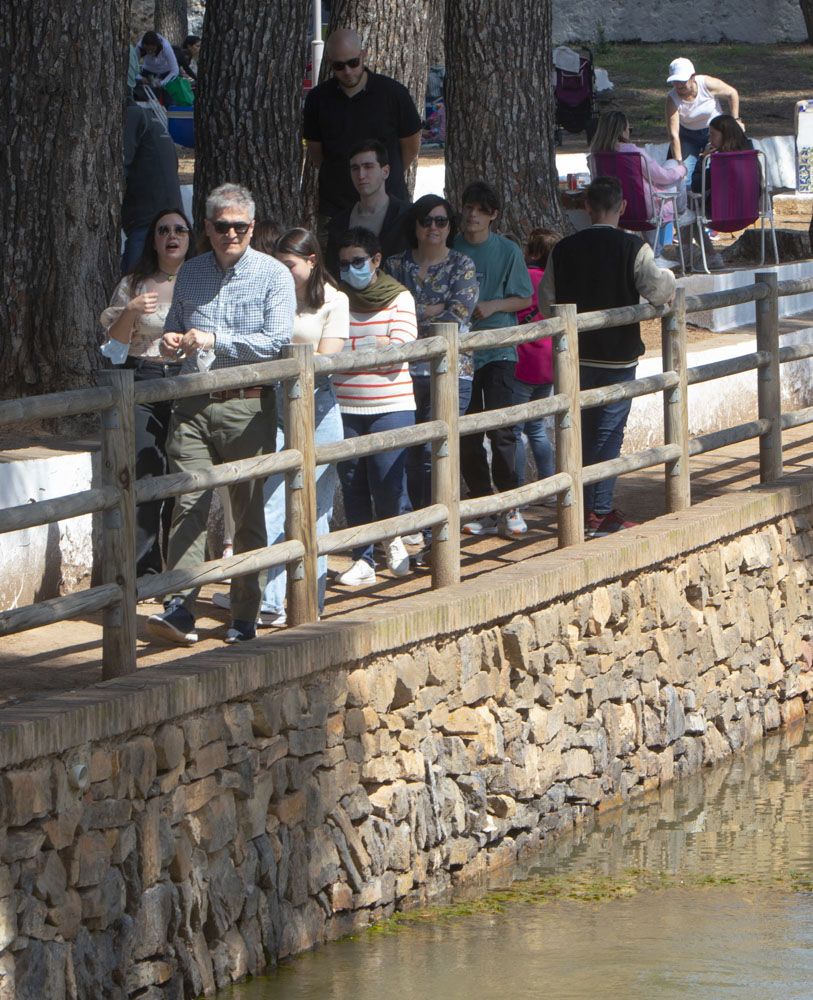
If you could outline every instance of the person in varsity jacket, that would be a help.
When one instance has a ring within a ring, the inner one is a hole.
[[[620,183],[616,177],[597,177],[586,190],[586,206],[592,225],[558,242],[552,251],[538,291],[540,310],[546,316],[554,303],[575,303],[579,313],[633,305],[643,297],[655,306],[672,301],[676,284],[672,273],[656,265],[652,249],[638,236],[617,229],[625,207]],[[645,351],[638,322],[579,333],[580,387],[584,389],[635,380],[637,360]],[[583,462],[586,466],[619,457],[632,400],[627,399],[586,409],[582,413]],[[585,487],[585,526],[588,537],[600,537],[635,525],[613,506],[615,476]]]

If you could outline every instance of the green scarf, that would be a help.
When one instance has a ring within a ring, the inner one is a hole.
[[[406,289],[395,279],[379,270],[377,280],[366,288],[362,290],[354,289],[344,282],[340,282],[340,288],[348,297],[351,310],[357,312],[372,313],[377,312],[389,306],[396,297]]]

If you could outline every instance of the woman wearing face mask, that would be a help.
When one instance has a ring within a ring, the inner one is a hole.
[[[173,376],[179,374],[181,363],[169,363],[161,356],[160,346],[165,320],[171,303],[175,278],[185,259],[192,255],[190,248],[191,226],[181,210],[164,210],[153,219],[148,230],[142,255],[130,274],[121,279],[100,319],[108,338],[101,351],[113,364],[133,369],[135,381],[149,380]],[[165,401],[156,403],[138,403],[135,408],[136,476],[140,478],[159,476],[169,472],[165,448],[172,403]],[[167,528],[173,501],[156,501],[138,505],[136,509],[136,572],[138,576],[162,572],[161,534],[162,512]]]
[[[283,233],[274,245],[274,256],[290,270],[296,290],[297,308],[291,343],[311,344],[317,354],[328,355],[341,351],[347,342],[349,333],[349,306],[347,296],[335,287],[325,268],[317,238],[308,230],[297,228]],[[330,376],[317,376],[314,398],[315,414],[315,443],[320,444],[343,440],[343,425]],[[285,567],[274,567],[269,570],[261,606],[259,625],[284,626],[287,622],[285,607],[286,587]],[[266,531],[269,546],[284,540],[285,504],[284,476],[271,475],[264,485]],[[317,535],[328,534],[337,480],[335,465],[322,465],[316,469]],[[323,610],[328,558],[318,557],[319,609]],[[285,448],[282,404],[282,394],[278,392],[277,452]],[[230,608],[228,593],[215,593],[213,600],[216,606]],[[267,253],[255,230],[254,247]]]
[[[350,337],[345,350],[362,351],[379,351],[384,359],[388,348],[401,346],[417,338],[417,330],[414,301],[411,294],[395,279],[380,272],[381,250],[378,238],[368,230],[356,226],[345,233],[339,247],[340,286],[350,299]],[[404,363],[372,371],[357,371],[334,375],[334,384],[342,416],[345,439],[414,425],[415,401],[408,365]],[[340,463],[339,470],[347,522],[351,527],[395,516],[401,513],[406,449],[398,449]],[[376,578],[372,544],[352,550],[353,566],[338,577],[338,582],[348,586],[359,586],[374,583]],[[400,538],[396,537],[386,545],[387,565],[396,576],[405,576],[409,571],[408,555]]]

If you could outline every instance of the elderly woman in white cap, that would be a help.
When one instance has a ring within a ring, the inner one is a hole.
[[[666,125],[671,142],[672,158],[684,163],[687,169],[687,177],[691,178],[697,158],[707,145],[709,140],[708,126],[711,119],[722,113],[721,98],[727,101],[732,116],[739,121],[739,96],[737,90],[721,80],[711,76],[696,74],[693,63],[688,58],[680,57],[671,62],[667,82],[673,85],[666,98]]]

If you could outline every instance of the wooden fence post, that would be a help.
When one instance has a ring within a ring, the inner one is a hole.
[[[770,358],[769,364],[757,370],[758,410],[759,419],[768,419],[771,423],[770,430],[759,438],[760,470],[760,482],[771,482],[780,479],[783,473],[781,413],[781,373],[779,357],[778,275],[774,272],[757,272],[754,282],[767,284],[769,291],[768,297],[755,302],[757,350],[769,352]]]
[[[679,379],[678,385],[664,391],[663,403],[664,411],[664,444],[678,444],[681,449],[681,457],[665,464],[665,487],[666,511],[670,513],[688,508],[691,504],[690,462],[689,457],[687,353],[687,339],[685,289],[679,286],[675,293],[673,310],[661,319],[663,371],[674,371]]]
[[[298,376],[281,384],[284,403],[284,431],[286,448],[296,449],[303,455],[300,469],[285,474],[285,533],[287,539],[300,541],[305,549],[304,557],[287,566],[287,620],[289,625],[294,626],[316,621],[318,616],[317,527],[315,460],[314,372],[313,348],[309,345],[286,345],[281,352],[282,358],[293,357],[299,361],[300,371]]]
[[[432,324],[431,335],[444,337],[447,347],[445,356],[431,359],[431,419],[444,421],[448,429],[448,438],[432,443],[432,503],[446,505],[449,517],[447,523],[435,526],[432,530],[432,585],[434,589],[460,583],[460,441],[458,425],[459,413],[458,368],[458,327],[456,323]]]
[[[135,499],[136,473],[135,466],[134,383],[132,370],[103,370],[99,375],[100,383],[110,386],[114,397],[114,407],[101,413],[101,482],[103,487],[114,487],[120,499],[117,505],[102,513],[102,583],[116,583],[122,592],[120,602],[105,609],[103,617],[102,676],[107,679],[132,673],[136,670],[136,647],[137,627],[136,604]]]
[[[584,507],[582,481],[582,455],[580,389],[577,322],[577,309],[575,304],[554,305],[553,314],[564,319],[564,330],[553,336],[554,393],[567,395],[569,402],[568,410],[557,414],[555,419],[556,437],[555,444],[557,473],[566,473],[571,476],[572,487],[557,497],[559,548],[584,542]]]

